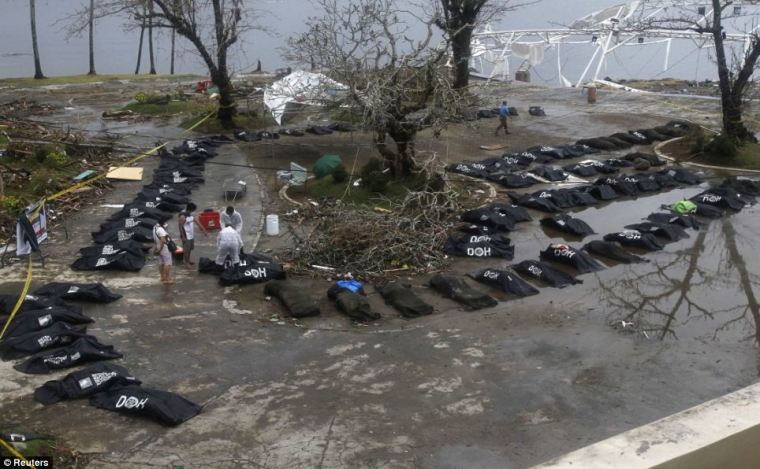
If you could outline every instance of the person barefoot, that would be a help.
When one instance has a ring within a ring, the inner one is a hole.
[[[191,254],[194,247],[194,234],[196,225],[207,237],[208,233],[195,217],[193,212],[198,208],[193,202],[188,203],[185,211],[181,212],[178,221],[179,231],[183,249],[183,261],[186,268],[189,268],[195,264],[191,259]]]
[[[172,254],[169,250],[167,243],[169,238],[168,233],[166,230],[166,222],[154,226],[153,235],[155,246],[155,254],[158,256],[159,262],[160,282],[164,284],[172,284],[171,271],[173,262],[172,258]]]

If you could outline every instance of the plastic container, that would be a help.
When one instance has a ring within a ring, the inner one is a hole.
[[[221,230],[220,212],[216,211],[212,209],[206,209],[198,215],[198,223],[205,229],[209,231]]]
[[[274,214],[266,215],[266,234],[270,236],[275,236],[279,234],[279,222],[278,215]]]

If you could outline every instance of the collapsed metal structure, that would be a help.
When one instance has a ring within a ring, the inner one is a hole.
[[[510,58],[523,59],[517,70],[526,71],[543,62],[547,51],[556,51],[559,85],[567,87],[579,87],[585,83],[608,82],[599,78],[609,56],[620,48],[657,45],[666,49],[662,72],[667,72],[671,66],[671,48],[674,41],[690,41],[698,50],[715,48],[712,36],[692,29],[675,28],[670,20],[677,18],[688,18],[696,25],[705,25],[713,15],[712,3],[708,0],[637,0],[597,11],[575,21],[566,28],[494,31],[489,25],[474,34],[472,41],[472,75],[488,79],[508,80],[510,76]],[[736,1],[724,15],[725,31],[723,35],[727,44],[739,51],[748,49],[752,35],[760,28],[755,22],[760,19],[758,1]],[[572,80],[567,77],[562,62],[562,47],[573,44],[588,45],[594,49],[580,76]]]

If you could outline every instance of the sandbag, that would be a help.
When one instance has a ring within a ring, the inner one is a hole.
[[[383,286],[378,286],[377,290],[383,298],[387,304],[395,308],[404,317],[409,319],[431,314],[433,311],[433,307],[420,298],[409,285],[405,285],[400,283],[389,283]]]
[[[373,310],[365,297],[360,294],[340,287],[333,295],[328,292],[328,296],[335,301],[339,310],[350,318],[357,321],[363,322],[367,322],[380,319],[381,315]]]
[[[605,269],[602,265],[595,261],[591,256],[584,252],[578,250],[566,244],[550,244],[545,250],[540,252],[540,259],[547,260],[560,263],[571,266],[581,274],[599,271]]]
[[[81,399],[106,390],[114,386],[137,385],[142,383],[125,368],[111,363],[100,363],[68,374],[60,380],[51,380],[34,390],[34,399],[44,405],[49,405],[64,400]]]
[[[45,374],[57,370],[73,367],[88,362],[122,358],[122,354],[115,351],[113,346],[101,344],[94,336],[87,335],[77,339],[67,346],[41,352],[14,366],[17,371],[30,374]]]
[[[664,223],[675,224],[687,228],[691,228],[697,230],[701,229],[701,223],[696,220],[692,215],[681,215],[662,212],[660,213],[652,213],[646,218],[649,220],[656,223]]]
[[[63,322],[72,325],[88,324],[93,322],[92,318],[86,316],[79,312],[64,307],[54,306],[43,309],[35,310],[27,310],[17,313],[13,320],[9,325],[4,336],[5,337],[15,337],[42,330],[58,322]],[[0,324],[4,324],[3,320]]]
[[[469,273],[468,276],[476,281],[500,290],[512,295],[522,297],[537,295],[540,291],[519,277],[509,270],[486,269],[480,271]]]
[[[320,314],[320,309],[316,301],[309,297],[305,292],[303,286],[291,281],[283,280],[276,280],[266,284],[264,288],[264,293],[279,299],[288,312],[292,317],[299,318],[315,316]]]
[[[82,257],[74,261],[71,266],[72,269],[77,271],[94,270],[110,270],[137,271],[141,270],[145,263],[145,258],[142,256],[137,256],[128,252],[121,251],[113,255]]]
[[[679,241],[690,237],[682,227],[666,223],[644,222],[642,223],[627,225],[624,228],[638,231],[642,233],[650,233],[667,239],[671,241]]]
[[[145,388],[134,385],[112,387],[90,397],[90,404],[98,408],[114,411],[132,416],[136,416],[153,420],[167,426],[176,426],[199,414],[201,410],[200,406],[176,394],[169,392]]]
[[[45,349],[69,344],[80,337],[86,336],[86,326],[78,325],[72,325],[62,322],[57,322],[43,329],[14,337],[4,337],[0,344],[0,358],[3,360],[9,360],[19,358],[39,352]]]
[[[653,234],[647,233],[643,233],[633,230],[626,230],[626,231],[608,234],[603,237],[604,241],[616,242],[624,246],[636,247],[650,251],[658,251],[663,249],[664,247],[656,238]]]
[[[527,260],[512,266],[515,271],[526,276],[537,279],[552,287],[559,288],[563,288],[570,285],[581,284],[582,280],[577,279],[571,275],[554,268],[543,262],[532,260]]]
[[[595,234],[592,228],[584,221],[566,214],[558,214],[553,216],[544,218],[540,220],[541,225],[574,235],[582,238],[589,235]]]
[[[100,283],[81,283],[59,282],[51,282],[35,290],[35,295],[48,296],[56,296],[68,301],[83,301],[97,303],[110,303],[123,297],[122,295],[111,292],[107,287]]]
[[[600,240],[594,240],[583,246],[583,250],[595,255],[603,257],[626,264],[650,262],[647,259],[630,253],[622,248],[617,244],[612,242]]]
[[[474,289],[467,284],[463,278],[439,274],[435,274],[430,280],[430,286],[445,296],[459,303],[472,310],[474,310],[496,306],[499,301],[484,293]]]

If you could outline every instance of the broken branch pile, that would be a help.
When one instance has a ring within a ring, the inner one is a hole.
[[[309,235],[300,241],[299,246],[290,252],[291,259],[297,270],[304,271],[315,265],[334,268],[339,271],[372,276],[383,276],[394,270],[410,270],[420,272],[435,270],[446,264],[447,258],[442,249],[460,208],[456,193],[450,190],[439,192],[410,192],[400,201],[385,200],[383,209],[343,204],[339,201],[311,209],[305,216],[316,221]]]

